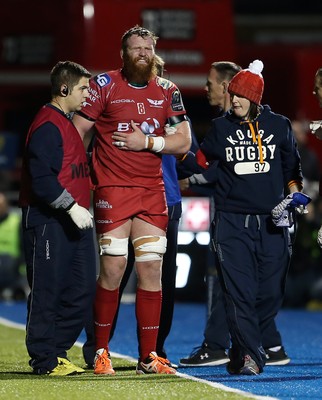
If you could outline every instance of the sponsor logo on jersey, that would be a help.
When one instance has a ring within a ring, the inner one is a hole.
[[[88,163],[86,162],[82,162],[78,164],[71,164],[71,175],[72,173],[71,179],[84,178],[89,177],[90,173]]]
[[[132,99],[115,99],[117,100],[113,100],[112,99],[111,104],[128,103],[134,103],[136,102]]]
[[[106,73],[102,73],[94,77],[94,81],[101,87],[107,86],[111,81],[111,80],[110,76]]]
[[[125,132],[132,131],[132,128],[130,123],[128,122],[119,122],[117,126],[117,131],[120,132]]]
[[[92,106],[92,103],[95,103],[100,97],[99,93],[97,92],[98,91],[89,86],[88,92],[89,90],[89,95],[88,99],[84,102],[84,107],[90,105],[88,106]],[[86,101],[89,100],[90,102]]]
[[[147,100],[149,103],[151,107],[159,108],[163,108],[162,107],[164,100],[154,100],[147,98]]]
[[[135,123],[142,131],[143,133],[151,135],[158,129],[162,126],[160,123],[157,119],[153,118],[147,118],[147,119],[140,124],[141,123]],[[120,132],[132,132],[133,130],[131,124],[128,122],[119,122],[117,125],[117,131]]]
[[[95,220],[95,223],[98,224],[112,224],[113,222],[113,221],[109,219],[107,220]]]
[[[183,104],[182,102],[181,95],[178,89],[177,88],[172,94],[171,106],[172,110],[177,112],[180,111],[184,110]]]
[[[150,135],[154,133],[156,129],[160,128],[160,124],[158,120],[154,118],[147,118],[146,120],[141,123],[140,128],[141,129],[143,133]]]
[[[96,204],[95,203],[96,208],[106,209],[110,209],[114,207],[107,201],[103,200],[100,199]]]

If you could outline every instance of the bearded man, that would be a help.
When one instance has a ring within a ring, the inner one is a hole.
[[[94,310],[96,353],[94,364],[94,374],[115,375],[110,358],[108,340],[118,304],[119,288],[126,266],[129,238],[134,247],[137,278],[136,309],[139,343],[139,358],[136,370],[137,374],[156,373],[175,374],[176,370],[172,368],[169,360],[159,357],[155,351],[159,325],[162,295],[161,286],[161,268],[163,255],[166,250],[166,232],[168,219],[161,165],[161,154],[184,154],[189,150],[191,143],[191,134],[180,92],[175,84],[157,75],[155,56],[156,37],[153,32],[136,25],[122,35],[121,57],[123,61],[123,67],[119,70],[103,72],[90,80],[90,96],[84,109],[74,117],[74,123],[83,138],[95,132],[92,165],[93,205],[100,256],[100,273],[98,278]],[[173,127],[171,135],[165,136],[165,125]]]

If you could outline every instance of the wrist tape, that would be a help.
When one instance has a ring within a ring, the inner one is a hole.
[[[150,136],[146,136],[145,141],[145,148],[152,151],[157,152],[157,153],[162,151],[165,146],[165,139],[161,136],[152,137]]]

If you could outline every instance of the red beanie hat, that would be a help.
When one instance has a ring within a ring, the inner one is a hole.
[[[263,94],[264,86],[264,81],[261,73],[263,69],[263,64],[261,60],[256,60],[249,64],[248,69],[242,70],[235,75],[230,82],[228,89],[230,94],[234,94],[238,96],[246,98],[252,102],[259,105]]]

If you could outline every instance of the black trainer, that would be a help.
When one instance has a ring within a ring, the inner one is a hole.
[[[273,351],[269,349],[265,349],[266,355],[266,365],[285,365],[290,363],[291,359],[290,359],[285,351],[283,346],[281,346],[281,348],[277,351]]]
[[[237,366],[237,364],[232,362],[229,362],[227,366],[227,370],[229,374],[234,375],[257,375],[261,372],[255,361],[248,355],[247,354],[244,358],[243,363],[242,365]]]
[[[187,358],[183,358],[179,360],[179,366],[197,367],[200,366],[215,366],[225,364],[229,362],[229,359],[226,352],[222,349],[218,350],[213,350],[204,345],[194,349],[191,354]]]

